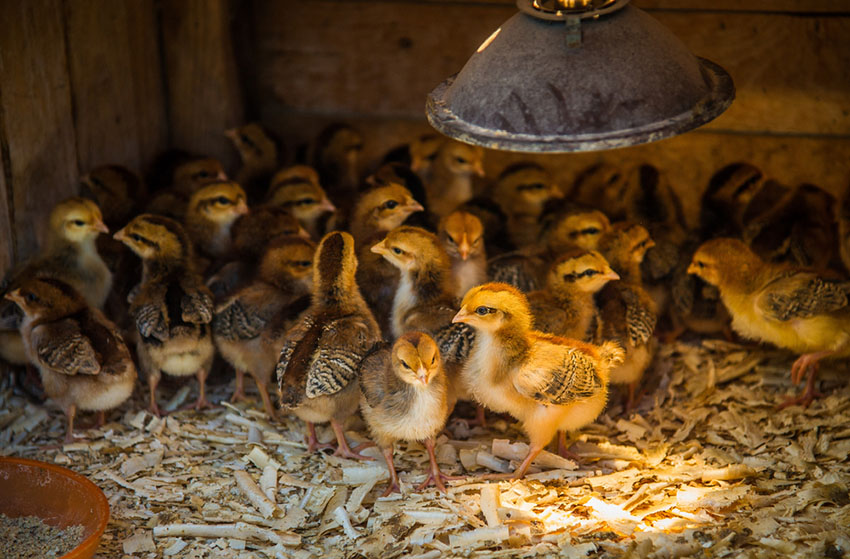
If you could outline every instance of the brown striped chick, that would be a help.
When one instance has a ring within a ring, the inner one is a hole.
[[[265,205],[273,207],[279,207],[287,210],[294,216],[313,239],[319,239],[322,235],[326,214],[336,212],[336,207],[328,198],[322,187],[315,183],[300,179],[292,179],[279,182],[270,190]]]
[[[295,237],[276,239],[267,247],[259,264],[257,276],[251,283],[236,292],[217,307],[212,326],[214,339],[220,354],[236,371],[236,387],[230,401],[245,399],[244,388],[244,376],[247,372],[256,382],[266,413],[275,419],[275,411],[267,389],[281,348],[270,344],[267,336],[263,336],[264,332],[275,330],[284,331],[293,325],[299,313],[307,308],[312,280],[312,263],[316,245],[311,241]]]
[[[331,198],[344,206],[351,200],[357,191],[360,181],[360,160],[363,149],[363,135],[352,126],[344,123],[334,123],[322,130],[317,139],[314,155],[314,166],[319,173],[321,184],[326,187]]]
[[[600,211],[591,209],[573,207],[563,211],[559,211],[550,217],[544,217],[544,224],[541,236],[544,241],[549,255],[556,257],[562,253],[573,248],[579,248],[587,250],[597,250],[601,238],[611,230],[611,224],[607,216]]]
[[[236,182],[244,187],[252,203],[257,203],[263,198],[270,179],[278,167],[278,145],[258,123],[249,123],[242,126],[226,130],[224,134],[233,144],[239,153],[242,164],[235,178]]]
[[[558,432],[574,431],[594,421],[606,405],[609,368],[622,361],[623,352],[615,343],[607,342],[599,346],[536,332],[532,327],[533,318],[526,299],[518,290],[506,284],[490,283],[472,289],[464,298],[460,310],[452,321],[468,324],[476,330],[476,340],[462,374],[471,392],[480,403],[497,412],[507,412],[519,420],[531,443],[528,455],[512,476],[515,480],[523,477],[534,459]]]
[[[248,213],[248,209],[245,192],[239,184],[230,181],[210,184],[201,188],[193,194],[190,199],[185,218],[185,229],[194,245],[197,255],[213,260],[220,260],[230,255],[232,248],[231,228],[238,218]]]
[[[722,335],[727,341],[733,341],[733,336],[730,324],[731,319],[721,299],[720,294],[716,287],[708,284],[699,277],[686,273],[693,254],[699,246],[692,241],[683,248],[681,261],[674,272],[670,289],[671,306],[670,313],[672,330],[665,333],[663,340],[669,344],[688,330],[699,334],[713,336]]]
[[[102,219],[98,206],[90,200],[83,198],[70,198],[54,206],[49,216],[46,242],[40,254],[12,271],[4,281],[10,290],[18,286],[21,282],[34,277],[52,277],[69,284],[81,293],[89,305],[101,309],[112,286],[112,274],[98,252],[95,238],[108,230]],[[19,330],[22,317],[18,308],[11,303],[3,302],[0,306],[1,325],[0,330],[0,357],[10,363],[23,365],[28,362]]]
[[[484,237],[484,229],[480,220],[474,215],[468,212],[458,210],[448,215],[440,221],[437,229],[439,238],[451,261],[451,268],[456,284],[455,296],[460,299],[470,288],[487,282],[487,260]]]
[[[357,274],[357,280],[367,301],[383,331],[388,330],[393,298],[398,282],[398,275],[394,267],[377,254],[370,250],[375,243],[383,239],[387,232],[399,226],[413,213],[424,210],[422,205],[418,203],[407,189],[397,184],[390,184],[372,188],[362,194],[353,210],[349,228],[355,242],[359,264]]]
[[[161,415],[156,399],[156,388],[163,373],[180,377],[195,375],[199,383],[199,396],[193,408],[212,407],[206,399],[206,378],[215,353],[210,328],[214,312],[212,295],[195,269],[192,243],[180,224],[168,218],[151,214],[143,214],[135,218],[113,237],[124,243],[142,260],[143,270],[140,283],[131,295],[130,312],[138,331],[136,351],[140,367],[148,380],[151,413]]]
[[[432,483],[445,494],[444,480],[450,479],[440,471],[434,451],[436,437],[444,427],[449,413],[447,380],[436,343],[430,336],[421,332],[407,332],[391,346],[383,344],[366,356],[360,364],[361,411],[375,441],[383,452],[391,477],[384,496],[401,491],[393,459],[393,445],[398,440],[423,442],[430,457],[430,474],[416,489],[420,491]]]
[[[700,237],[706,239],[721,236],[738,236],[742,234],[744,215],[750,204],[763,188],[766,182],[764,175],[760,169],[748,163],[739,162],[726,165],[711,176],[707,189],[702,194],[700,206]],[[758,203],[753,207],[765,207],[764,203]]]
[[[845,194],[840,208],[837,213],[837,221],[838,249],[840,258],[847,272],[850,274],[850,188]]]
[[[850,282],[834,280],[804,268],[783,264],[768,263],[760,259],[745,243],[737,239],[721,238],[705,242],[694,255],[688,271],[720,289],[720,295],[732,317],[732,328],[743,337],[773,344],[801,355],[791,367],[792,383],[797,384],[808,374],[808,379],[805,392],[797,398],[788,399],[781,407],[800,404],[807,407],[819,394],[814,387],[820,360],[850,357]]]
[[[67,417],[66,443],[73,440],[74,421],[77,410],[98,412],[98,426],[103,424],[106,411],[118,406],[129,398],[133,390],[137,374],[128,349],[117,329],[100,311],[89,306],[81,295],[68,284],[56,279],[42,277],[29,279],[4,296],[19,306],[24,315],[21,330],[27,354],[30,360],[39,370],[46,395],[58,404]]]
[[[254,278],[256,269],[268,244],[275,238],[295,236],[304,239],[310,239],[309,235],[300,224],[286,209],[264,206],[251,208],[249,213],[238,218],[231,230],[233,248],[232,253],[233,258],[218,270],[206,283],[218,300],[242,287]]]
[[[307,423],[309,433],[308,448],[311,452],[317,448],[314,423],[330,422],[338,441],[337,455],[352,458],[365,458],[347,444],[343,431],[343,423],[357,412],[360,397],[358,365],[372,347],[381,340],[380,330],[356,283],[357,260],[355,254],[354,239],[347,232],[331,232],[322,239],[317,249],[313,269],[312,302],[305,314],[284,336],[276,371],[281,406]]]
[[[597,163],[586,168],[578,174],[568,197],[574,203],[585,207],[598,209],[603,212],[612,220],[621,220],[626,218],[626,204],[628,185],[628,175],[618,166],[606,163]]]
[[[176,166],[173,172],[171,185],[153,195],[146,208],[147,212],[180,220],[184,218],[190,198],[196,191],[204,186],[217,182],[227,181],[228,178],[220,162],[213,158],[193,158]],[[163,185],[150,185],[155,188]]]
[[[281,169],[273,175],[269,183],[269,191],[280,185],[297,183],[302,182],[308,182],[316,185],[320,185],[319,173],[312,166],[298,164]]]
[[[522,162],[508,166],[500,175],[493,186],[491,197],[502,209],[508,217],[506,225],[510,239],[515,247],[522,248],[537,242],[540,231],[540,218],[548,201],[563,198],[563,194],[548,171],[536,163]]]
[[[636,402],[635,394],[641,378],[654,357],[655,345],[653,335],[657,320],[657,308],[653,299],[641,285],[641,264],[647,252],[654,244],[645,227],[627,222],[621,222],[614,225],[611,232],[600,242],[600,251],[621,279],[604,287],[596,297],[603,328],[602,338],[620,343],[625,352],[624,362],[610,370],[610,383],[615,384],[627,384],[628,395],[625,407],[626,413],[630,412]]]
[[[542,332],[594,343],[601,342],[601,323],[593,296],[598,292],[610,281],[619,280],[619,275],[613,271],[603,256],[597,252],[576,248],[566,252],[553,263],[547,276],[547,281],[545,289],[528,294],[528,301],[534,317],[535,328]]]
[[[119,227],[128,221],[135,210],[137,202],[145,198],[145,185],[137,174],[120,165],[105,165],[94,168],[81,178],[81,195],[95,201],[103,214],[103,221],[111,228]]]
[[[431,175],[425,183],[428,207],[436,216],[441,217],[448,215],[460,205],[473,198],[474,193],[472,180],[473,176],[484,177],[483,161],[484,153],[483,148],[447,139],[441,145],[431,166]]]

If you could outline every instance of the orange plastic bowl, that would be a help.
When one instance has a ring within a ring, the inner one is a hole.
[[[106,497],[96,485],[83,476],[63,467],[29,459],[0,457],[0,512],[10,517],[27,516],[37,516],[47,524],[64,528],[81,524],[84,528],[83,541],[76,548],[64,555],[59,559],[88,559],[92,557],[99,544],[108,522],[109,508]]]

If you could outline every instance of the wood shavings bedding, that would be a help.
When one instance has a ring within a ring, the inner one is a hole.
[[[697,344],[681,343],[662,346],[636,413],[625,417],[615,388],[608,411],[578,435],[571,448],[578,462],[543,453],[528,478],[518,482],[486,482],[475,476],[492,471],[510,471],[525,454],[527,440],[511,422],[496,418],[490,430],[451,424],[437,445],[437,456],[446,473],[471,477],[450,483],[448,496],[431,489],[418,494],[412,490],[427,473],[427,456],[420,444],[398,444],[395,458],[405,495],[380,498],[389,475],[378,450],[372,448],[375,462],[357,462],[306,451],[300,436],[304,427],[291,416],[271,424],[257,408],[229,403],[204,412],[180,411],[159,420],[143,410],[145,392],[141,390],[101,428],[85,431],[86,439],[51,449],[63,432],[63,417],[55,408],[33,405],[0,383],[0,453],[60,463],[89,477],[104,489],[113,510],[98,557],[260,558],[441,557],[549,557],[658,558],[697,557],[850,557],[850,390],[845,363],[824,364],[822,390],[828,394],[806,410],[795,406],[777,413],[774,408],[792,388],[789,379],[790,356],[777,351],[707,340]],[[347,426],[351,440],[363,440],[369,435],[361,420]],[[220,402],[233,388],[212,385],[209,398]],[[328,426],[317,426],[320,441],[334,438]]]

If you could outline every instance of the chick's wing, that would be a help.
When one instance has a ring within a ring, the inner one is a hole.
[[[374,407],[380,405],[385,399],[387,395],[386,371],[390,367],[391,357],[391,346],[387,343],[382,342],[374,346],[362,360],[359,367],[361,391],[367,403]]]
[[[552,344],[538,344],[527,364],[514,372],[512,382],[517,391],[527,397],[544,404],[562,405],[591,397],[604,388],[604,381],[599,375],[599,365],[593,357],[580,349]]]
[[[98,356],[89,339],[81,333],[78,323],[72,319],[65,319],[58,321],[40,325],[32,330],[32,344],[39,361],[43,365],[58,373],[69,375],[84,374],[94,375],[101,372],[101,366],[98,360]]]
[[[775,320],[786,321],[798,318],[810,318],[817,315],[831,313],[847,308],[850,303],[850,282],[835,281],[824,279],[813,273],[805,272],[797,272],[780,276],[766,285],[756,299],[756,308],[767,317]]]
[[[353,315],[326,322],[324,326],[316,355],[308,371],[306,382],[306,396],[310,398],[332,395],[340,391],[356,378],[359,364],[368,351],[379,338],[374,329],[363,316]]]

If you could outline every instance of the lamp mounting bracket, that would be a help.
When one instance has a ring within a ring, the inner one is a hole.
[[[595,18],[618,10],[628,4],[629,0],[517,0],[516,4],[521,11],[536,18],[551,21],[562,21],[576,18],[581,19]]]

